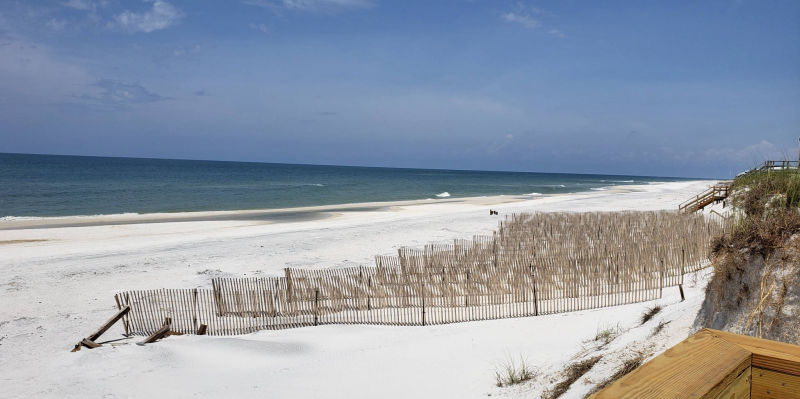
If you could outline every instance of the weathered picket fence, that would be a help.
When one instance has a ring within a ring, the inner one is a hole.
[[[282,277],[230,278],[213,278],[211,289],[168,289],[121,292],[115,296],[119,306],[132,306],[124,321],[126,332],[144,336],[162,327],[165,318],[170,318],[173,332],[194,333],[203,323],[211,335],[232,335],[267,329],[279,329],[327,324],[428,325],[549,314],[647,301],[661,297],[664,287],[682,284],[684,274],[696,271],[705,265],[711,238],[726,228],[721,222],[698,215],[669,212],[616,212],[612,213],[545,213],[512,215],[502,222],[493,236],[477,236],[471,240],[456,240],[451,244],[429,244],[423,249],[401,248],[396,256],[377,256],[375,266],[328,269],[286,269]]]

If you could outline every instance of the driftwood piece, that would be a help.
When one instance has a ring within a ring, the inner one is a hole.
[[[198,335],[206,335],[208,326],[205,324],[201,324],[196,333]]]

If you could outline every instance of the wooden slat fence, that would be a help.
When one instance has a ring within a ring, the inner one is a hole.
[[[263,330],[330,324],[428,325],[549,314],[647,301],[662,297],[663,288],[682,284],[684,274],[700,270],[706,263],[711,239],[726,227],[720,219],[707,219],[700,215],[665,212],[618,212],[613,213],[547,213],[512,215],[503,221],[493,236],[477,236],[471,240],[456,240],[451,244],[430,244],[421,249],[399,248],[397,256],[375,256],[375,267],[356,267],[329,269],[306,269],[286,268],[282,277],[214,278],[211,289],[168,289],[121,292],[115,297],[120,306],[131,305],[131,310],[125,321],[129,333],[146,335],[160,328],[165,317],[172,317],[173,331],[193,334],[201,324],[206,324],[210,335],[231,335]]]

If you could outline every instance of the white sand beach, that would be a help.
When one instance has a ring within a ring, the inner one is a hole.
[[[147,346],[134,345],[141,337],[127,339],[96,349],[71,353],[72,346],[115,313],[114,293],[132,289],[209,287],[211,277],[278,275],[284,267],[327,268],[372,264],[374,255],[395,253],[399,246],[415,246],[490,233],[505,214],[526,211],[598,211],[676,209],[679,203],[707,188],[714,180],[611,187],[604,191],[546,196],[510,196],[362,204],[281,210],[0,220],[0,397],[89,397],[130,398],[163,395],[178,397],[406,398],[410,397],[461,398],[496,396],[536,397],[550,382],[545,378],[587,347],[600,327],[614,325],[624,332],[603,351],[634,350],[651,334],[653,324],[638,326],[638,319],[647,303],[536,317],[420,327],[336,325],[272,331],[229,337],[173,336]],[[702,299],[707,271],[700,271],[686,287],[687,301],[681,302],[676,288],[668,290],[658,302],[665,308],[652,323],[671,321],[657,336],[648,340],[654,354],[687,337]],[[494,387],[494,369],[504,361],[523,357],[540,372],[542,380],[509,388]],[[615,367],[611,356],[584,378],[597,378]],[[580,380],[565,397],[582,397],[588,388]],[[98,341],[123,338],[117,325]],[[489,216],[489,208],[499,210],[500,216]]]

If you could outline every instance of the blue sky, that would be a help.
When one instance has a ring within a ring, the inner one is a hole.
[[[44,153],[436,168],[603,173],[726,178],[767,158],[796,158],[800,133],[800,1],[440,1],[332,0],[156,1],[72,0],[32,2],[7,0],[0,3],[0,152]]]

